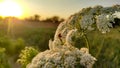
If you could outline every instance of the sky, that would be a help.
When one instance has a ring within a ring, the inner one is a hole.
[[[119,4],[120,6],[120,0],[15,0],[20,3],[20,6],[21,4],[24,11],[25,9],[24,14],[25,17],[35,15],[33,14],[38,14],[42,17],[40,18],[44,18],[54,16],[59,16],[63,18],[67,18],[72,14],[76,13],[76,12],[80,11],[80,9],[91,6],[100,5],[107,7],[105,6],[111,6],[117,4]]]

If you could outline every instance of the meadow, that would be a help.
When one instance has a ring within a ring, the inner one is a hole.
[[[8,63],[10,67],[15,68],[16,68],[17,65],[17,68],[20,66],[16,63],[16,62],[18,58],[19,53],[20,55],[21,50],[25,48],[26,46],[30,46],[34,47],[40,51],[44,51],[44,50],[48,49],[48,43],[49,39],[53,39],[54,34],[58,24],[50,23],[37,22],[21,21],[14,22],[13,20],[11,23],[10,30],[8,33],[8,23],[4,21],[1,21],[0,24],[0,45],[1,49],[4,48],[5,48],[4,51],[0,51],[3,52],[4,52],[7,58],[6,62],[3,64],[3,68],[6,68],[4,64]],[[6,58],[2,57],[4,58],[0,58],[1,59]],[[2,66],[1,64],[0,66]]]
[[[9,33],[8,32],[8,23],[3,22],[5,21],[0,21],[0,55],[0,62],[4,62],[1,64],[0,63],[1,68],[17,68],[21,66],[15,61],[18,59],[18,55],[20,54],[21,50],[25,48],[26,46],[30,46],[34,47],[40,51],[43,51],[48,49],[48,43],[49,39],[53,39],[56,29],[58,25],[59,24],[53,23],[38,22],[20,21],[15,22],[13,21],[12,20],[11,25]],[[112,31],[106,34],[102,34],[96,30],[95,30],[87,34],[90,44],[90,53],[97,58],[97,60],[94,66],[94,68],[120,68],[120,27],[118,26],[117,26],[111,30]],[[80,47],[85,47],[85,40],[84,40],[81,38],[75,41],[78,42],[74,44],[77,45],[74,47],[82,48]]]

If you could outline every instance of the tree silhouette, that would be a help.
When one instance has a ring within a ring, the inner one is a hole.
[[[39,18],[41,17],[37,14],[35,14],[34,17],[34,21],[40,21]]]
[[[50,18],[46,18],[46,19],[42,21],[45,22],[50,22],[55,23],[59,23],[64,21],[64,18],[60,18],[59,16],[54,16]]]
[[[59,17],[57,16],[53,16],[51,19],[53,23],[58,23],[59,21]]]

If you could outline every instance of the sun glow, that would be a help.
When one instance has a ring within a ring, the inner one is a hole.
[[[17,3],[12,0],[5,0],[2,2],[0,2],[0,16],[5,16],[3,17],[10,16],[18,17],[22,16],[23,13],[22,10],[21,6]]]

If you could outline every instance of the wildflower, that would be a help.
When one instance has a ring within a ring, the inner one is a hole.
[[[65,27],[61,32],[60,36],[61,34],[61,38],[62,42],[65,42],[65,40],[67,33],[71,30],[67,27]]]
[[[77,13],[75,14],[70,16],[66,23],[67,23],[68,26],[74,28],[75,24],[77,23],[79,18],[79,14]]]
[[[87,48],[86,48],[82,48],[80,49],[81,53],[85,54],[86,52],[88,55],[89,51]]]
[[[64,62],[65,68],[75,68],[75,66],[77,58],[72,56],[69,56],[65,58]]]
[[[117,11],[112,15],[116,18],[119,18],[120,20],[120,12],[117,12]]]
[[[81,58],[80,62],[81,64],[82,65],[88,68],[92,68],[92,65],[95,63],[96,59],[97,58],[95,58],[89,54],[89,50],[86,48],[81,48],[80,51],[82,55]]]
[[[92,65],[95,63],[96,59],[94,57],[87,53],[86,53],[81,56],[81,60],[80,61],[81,65],[85,66],[87,68],[92,68]]]
[[[20,52],[22,53],[18,56],[21,58],[16,61],[18,62],[24,66],[25,66],[29,63],[30,63],[33,57],[38,54],[38,51],[36,50],[32,47],[25,47],[25,49]]]
[[[80,25],[83,30],[89,29],[87,30],[93,30],[95,28],[92,28],[92,24],[95,23],[93,15],[85,15],[84,17],[83,15],[80,21]]]
[[[66,27],[66,23],[65,22],[61,22],[63,23],[60,23],[55,33],[54,39],[59,39],[59,35],[64,28]]]
[[[50,38],[49,43],[49,47],[51,50],[55,48],[53,46],[53,42]]]
[[[76,32],[77,34],[77,29],[73,29],[69,31],[66,37],[66,43],[68,46],[73,45],[72,37],[75,36]]]
[[[97,7],[84,9],[78,13],[75,14],[70,17],[67,21],[60,23],[60,24],[57,29],[54,38],[54,40],[49,40],[49,50],[43,51],[45,52],[40,52],[38,55],[33,58],[32,62],[27,65],[27,68],[75,68],[75,65],[80,65],[80,64],[86,67],[87,68],[92,68],[93,65],[97,59],[94,57],[89,53],[89,49],[85,48],[83,48],[79,49],[73,46],[74,44],[74,40],[72,38],[80,33],[80,31],[79,29],[82,29],[84,33],[87,30],[94,30],[93,26],[99,28],[97,29],[103,33],[109,32],[112,27],[112,24],[109,22],[114,22],[114,18],[120,16],[117,16],[118,12],[116,13],[114,13],[113,9],[108,8],[104,8],[101,6],[95,6]],[[112,11],[107,11],[107,9],[111,10]],[[78,28],[78,23],[80,27],[81,28]],[[83,34],[79,34],[82,36],[83,36]],[[118,11],[118,6],[117,9]],[[87,11],[88,10],[90,11]]]
[[[47,62],[43,68],[55,68],[55,65],[53,63]]]
[[[112,27],[112,24],[110,23],[111,21],[114,22],[113,19],[113,17],[105,14],[102,14],[96,17],[97,21],[96,20],[97,27],[99,30],[100,31],[103,33],[110,32],[110,27]],[[112,19],[111,20],[111,18],[112,18]]]

